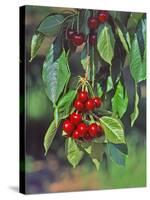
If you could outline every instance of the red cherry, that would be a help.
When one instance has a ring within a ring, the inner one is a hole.
[[[94,110],[95,106],[95,104],[93,100],[91,99],[89,99],[86,103],[85,105],[86,109],[90,111],[90,110]]]
[[[72,40],[73,36],[75,33],[76,32],[72,29],[68,29],[67,31],[67,35],[68,39]]]
[[[88,92],[84,91],[81,91],[78,96],[78,98],[81,102],[85,103],[88,99]]]
[[[70,121],[71,120],[65,120],[63,124],[63,130],[70,136],[72,132],[73,132],[75,127],[74,126]]]
[[[76,46],[81,46],[79,45],[83,44],[84,40],[84,36],[83,33],[74,33],[72,37],[72,43]]]
[[[87,134],[84,136],[84,139],[88,141],[92,140],[92,138],[89,133],[85,133]]]
[[[74,106],[77,110],[82,112],[83,110],[84,112],[84,105],[81,101],[77,99],[76,101],[75,99]]]
[[[102,103],[102,102],[101,98],[97,97],[94,97],[93,100],[95,104],[96,107],[100,107]]]
[[[72,135],[73,138],[75,139],[79,139],[80,137],[79,131],[77,130],[75,130]]]
[[[89,127],[88,131],[90,136],[92,137],[96,137],[99,130],[98,127],[99,126],[95,123],[93,123],[89,125]]]
[[[71,123],[75,124],[73,125],[78,125],[82,120],[82,116],[81,115],[74,112],[74,114],[73,112],[70,116],[70,119]]]
[[[103,129],[101,125],[98,125],[97,130],[97,136],[99,137],[103,135]]]
[[[97,17],[89,17],[88,22],[88,27],[91,29],[96,29],[97,28],[99,23],[98,24],[98,20]]]
[[[97,41],[97,34],[95,33],[91,33],[89,36],[89,44],[91,45],[95,45]]]
[[[84,137],[84,134],[85,136],[88,130],[88,128],[86,124],[82,123],[80,123],[77,127],[78,132],[79,130],[80,137]]]
[[[100,23],[103,23],[107,21],[109,17],[109,13],[106,11],[100,11],[98,15],[98,19]]]

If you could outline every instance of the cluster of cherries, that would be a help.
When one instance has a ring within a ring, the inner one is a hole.
[[[63,125],[63,129],[67,135],[65,136],[70,137],[77,139],[91,140],[96,137],[101,137],[99,136],[103,135],[103,130],[101,126],[95,122],[88,125],[84,122],[82,118],[82,114],[93,110],[96,108],[100,107],[102,103],[101,99],[98,97],[89,98],[88,92],[86,91],[81,91],[78,95],[76,100],[74,102],[74,106],[76,110],[76,112],[74,112],[64,121]]]
[[[100,11],[97,16],[92,16],[88,18],[88,26],[91,31],[91,33],[89,35],[89,44],[91,45],[95,45],[97,41],[97,34],[93,31],[96,29],[97,29],[100,23],[103,23],[107,21],[109,17],[109,13],[106,11]],[[68,38],[74,46],[78,46],[82,45],[85,40],[85,37],[83,33],[79,32],[79,33],[77,32],[73,29],[68,29],[67,32],[67,36]]]

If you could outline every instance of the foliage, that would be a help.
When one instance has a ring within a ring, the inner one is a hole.
[[[134,95],[135,99],[133,107],[135,109],[130,113],[131,121],[131,126],[133,126],[139,114],[138,104],[140,100],[137,88],[140,82],[146,79],[146,18],[145,14],[139,13],[123,13],[114,11],[108,12],[109,17],[107,21],[100,23],[97,29],[97,41],[96,45],[89,45],[89,38],[90,30],[88,26],[88,20],[91,15],[96,16],[100,12],[96,10],[70,9],[62,9],[62,11],[55,10],[42,20],[33,36],[31,43],[31,62],[37,55],[40,47],[45,37],[54,37],[53,43],[51,44],[43,65],[42,74],[45,91],[54,108],[54,119],[50,124],[44,140],[45,154],[47,154],[58,128],[64,118],[66,118],[74,111],[73,104],[79,90],[87,88],[91,96],[98,96],[102,98],[103,102],[101,108],[96,110],[90,117],[96,116],[99,124],[103,127],[104,133],[103,137],[94,139],[90,142],[86,142],[82,140],[75,140],[71,138],[66,138],[65,146],[66,154],[69,162],[73,167],[77,166],[85,154],[89,155],[98,170],[104,154],[105,153],[119,165],[125,165],[126,156],[128,154],[125,136],[124,127],[120,119],[124,116],[128,108],[129,98],[124,80],[125,79],[123,71],[130,69],[131,76],[134,82]],[[84,34],[84,39],[83,43],[80,47],[81,58],[81,62],[86,77],[74,77],[74,74],[70,72],[69,64],[69,60],[72,53],[76,53],[77,46],[73,45],[67,37],[67,32],[71,28]],[[72,89],[69,83],[72,78],[76,79],[77,84]],[[109,109],[105,104],[109,96],[111,99],[111,105]]]

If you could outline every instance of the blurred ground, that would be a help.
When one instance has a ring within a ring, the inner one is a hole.
[[[118,166],[109,159],[106,166],[106,163],[102,163],[101,169],[98,173],[88,158],[85,158],[76,169],[72,169],[65,157],[64,150],[64,138],[60,136],[62,131],[58,132],[47,157],[44,157],[43,141],[44,135],[51,119],[52,119],[52,109],[48,99],[45,94],[41,78],[42,64],[44,60],[44,57],[50,44],[50,42],[54,38],[47,38],[44,42],[39,52],[39,55],[34,59],[32,63],[29,63],[30,55],[30,45],[31,39],[39,23],[44,17],[48,15],[51,9],[46,7],[37,7],[33,6],[26,9],[26,28],[25,32],[26,36],[26,89],[27,93],[26,100],[26,112],[27,116],[26,139],[26,192],[29,193],[61,192],[68,191],[90,190],[103,189],[136,187],[143,187],[146,183],[146,148],[145,144],[146,136],[146,129],[145,125],[146,119],[145,112],[146,114],[146,95],[145,82],[141,83],[142,85],[140,105],[140,116],[133,129],[130,126],[130,118],[125,116],[123,120],[125,125],[126,132],[129,149],[129,156],[127,160],[126,168]],[[126,77],[131,94],[132,92],[132,88],[130,88],[130,81],[127,75]],[[78,71],[73,67],[79,65],[79,63],[73,62],[75,66],[71,66],[72,69]],[[132,105],[129,105],[128,110],[132,109]]]

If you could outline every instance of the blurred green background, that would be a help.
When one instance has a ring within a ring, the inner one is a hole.
[[[87,156],[75,170],[71,167],[66,159],[64,151],[64,139],[61,135],[61,130],[57,133],[47,157],[44,157],[43,139],[46,131],[52,118],[52,107],[44,91],[41,76],[42,68],[42,64],[47,51],[53,38],[48,38],[44,41],[37,57],[31,63],[29,62],[30,56],[30,47],[31,39],[40,21],[51,12],[51,8],[46,7],[26,6],[25,25],[25,30],[26,68],[26,121],[26,158],[25,162],[26,180],[26,193],[38,193],[55,192],[68,191],[91,190],[117,188],[142,187],[146,185],[146,113],[146,82],[141,82],[140,111],[140,115],[133,128],[130,127],[130,123],[129,114],[127,113],[123,120],[125,125],[125,129],[129,151],[129,155],[126,162],[126,167],[122,167],[109,160],[105,161],[102,165],[100,171],[97,172],[95,168]],[[79,73],[80,63],[77,63],[76,55],[73,56],[71,68],[73,72]],[[133,87],[130,87],[130,77],[126,75],[129,90],[131,94]],[[128,109],[128,113],[132,108],[132,100]]]

